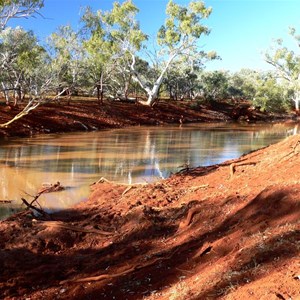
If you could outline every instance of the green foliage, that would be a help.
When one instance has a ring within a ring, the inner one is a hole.
[[[202,93],[205,100],[208,101],[225,99],[227,97],[228,93],[228,74],[227,72],[219,71],[214,71],[212,72],[206,72],[202,73],[201,78],[202,87],[203,91]]]
[[[208,18],[212,10],[211,8],[206,8],[203,2],[199,1],[195,1],[190,3],[188,7],[181,6],[177,4],[170,0],[167,5],[166,11],[167,17],[164,26],[163,24],[157,34],[158,44],[161,45],[165,45],[172,49],[177,46],[184,41],[190,44],[190,42],[196,39],[199,39],[202,34],[209,34],[209,29],[205,26],[200,23],[201,20]]]
[[[28,17],[38,13],[38,12],[44,5],[44,0],[0,0],[0,30],[3,30],[6,26],[9,20],[13,18],[17,18]]]
[[[49,67],[49,57],[45,49],[38,44],[36,36],[34,35],[32,31],[26,31],[19,27],[14,29],[9,27],[0,32],[0,52],[4,55],[0,56],[1,70],[0,80],[2,85],[3,86],[9,89],[19,90],[20,93],[27,93],[30,97],[34,95],[40,94],[41,89],[45,87],[48,77],[47,77],[50,72]]]
[[[300,102],[300,54],[295,52],[294,50],[283,46],[283,39],[278,39],[273,46],[265,55],[266,61],[276,69],[276,76],[281,78],[283,81],[287,82],[287,88],[293,91],[292,95],[292,99],[295,103],[296,110],[299,110]],[[299,49],[300,45],[300,35],[296,34],[296,28],[290,28],[290,35],[295,42]]]
[[[131,65],[131,56],[142,49],[143,43],[148,37],[140,30],[139,24],[136,19],[136,15],[138,10],[131,0],[122,3],[116,2],[113,4],[113,8],[109,11],[103,12],[100,10],[94,12],[89,8],[87,8],[82,19],[84,25],[82,31],[84,40],[83,45],[86,52],[86,66],[88,70],[89,78],[89,87],[95,86],[102,91],[106,86],[106,90],[115,91],[122,89],[127,90],[131,80],[131,73],[127,72],[129,63]]]
[[[51,55],[52,60],[51,63],[51,67],[53,74],[53,82],[55,82],[57,87],[68,88],[70,92],[76,89],[80,88],[82,81],[85,75],[83,64],[84,64],[84,53],[82,45],[78,34],[68,24],[67,26],[62,26],[54,33],[49,37],[48,42],[49,48]]]
[[[229,79],[228,96],[231,97],[236,97],[244,99],[251,100],[255,97],[257,86],[259,83],[262,74],[256,71],[249,69],[243,69],[231,75]]]
[[[277,83],[275,78],[269,77],[263,81],[261,85],[258,86],[255,97],[253,100],[253,105],[259,107],[262,111],[273,112],[280,112],[289,111],[291,108],[290,91],[283,86]]]
[[[6,66],[8,71],[13,69],[18,71],[19,74],[21,72],[26,73],[30,73],[31,71],[39,66],[41,56],[45,53],[45,49],[37,44],[37,40],[32,31],[26,31],[19,27],[14,29],[9,27],[0,33],[0,51],[4,54],[3,67]]]
[[[125,49],[129,49],[133,51],[137,51],[140,50],[144,41],[147,40],[147,36],[141,30],[139,24],[136,19],[136,15],[139,11],[137,7],[135,6],[131,0],[127,0],[121,4],[118,2],[114,2],[113,8],[110,12],[106,12],[102,17],[103,22],[106,26],[106,30],[110,38],[114,43],[120,45],[119,50]]]

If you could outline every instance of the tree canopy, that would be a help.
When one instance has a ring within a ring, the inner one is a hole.
[[[208,61],[219,58],[215,51],[207,52],[203,51],[203,36],[210,35],[210,29],[205,25],[212,12],[212,7],[207,7],[203,1],[192,1],[186,5],[180,5],[171,0],[167,3],[165,20],[153,38],[141,30],[138,18],[139,9],[132,0],[114,3],[112,9],[104,11],[100,10],[93,11],[90,7],[85,7],[77,31],[69,25],[62,25],[48,37],[46,43],[41,43],[34,32],[25,30],[19,27],[13,28],[7,26],[12,18],[25,18],[37,16],[44,3],[40,0],[0,0],[0,86],[7,103],[13,101],[14,105],[26,98],[29,103],[49,101],[67,93],[69,101],[73,95],[80,93],[86,95],[97,96],[100,105],[104,98],[113,99],[137,99],[141,104],[154,105],[159,97],[164,96],[174,100],[191,99],[208,102],[224,99],[248,99],[263,110],[290,110],[290,98],[298,111],[300,100],[300,56],[298,52],[285,46],[282,40],[277,40],[265,55],[266,61],[274,67],[274,72],[265,73],[251,70],[242,70],[232,74],[226,71],[204,71]],[[290,35],[299,50],[300,38],[295,28],[290,28]],[[45,18],[41,22],[48,22]]]

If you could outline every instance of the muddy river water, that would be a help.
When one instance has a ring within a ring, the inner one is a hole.
[[[226,160],[239,157],[243,154],[281,140],[287,136],[299,133],[300,129],[296,124],[258,124],[254,125],[228,124],[219,124],[193,124],[180,127],[138,127],[85,133],[59,134],[46,135],[29,138],[13,138],[0,141],[0,200],[12,200],[11,204],[0,203],[0,218],[7,216],[20,208],[21,197],[30,200],[44,184],[60,182],[64,186],[69,187],[64,191],[41,195],[39,202],[43,208],[49,211],[66,208],[87,198],[90,188],[88,186],[102,177],[112,181],[129,183],[138,182],[150,182],[167,177],[188,165],[192,167],[199,166],[205,166],[222,162]]]

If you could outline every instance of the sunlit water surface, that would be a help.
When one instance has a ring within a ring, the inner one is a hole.
[[[149,182],[165,178],[178,171],[186,164],[192,167],[205,166],[222,162],[226,160],[239,157],[243,154],[281,140],[287,136],[298,133],[298,126],[291,124],[249,125],[219,124],[206,124],[186,125],[182,127],[141,127],[84,133],[60,134],[45,135],[28,138],[9,139],[0,141],[0,200],[14,200],[11,204],[0,204],[0,218],[7,217],[12,211],[20,209],[21,197],[29,200],[33,199],[28,195],[36,195],[42,184],[59,182],[64,186],[68,187],[66,191],[44,194],[38,199],[43,208],[49,211],[66,208],[87,198],[90,190],[89,185],[102,177],[112,181],[128,183],[139,182]]]

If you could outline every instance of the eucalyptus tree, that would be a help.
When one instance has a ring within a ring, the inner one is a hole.
[[[27,103],[21,112],[8,122],[0,125],[0,127],[4,127],[27,114],[32,110],[39,106],[47,97],[52,89],[52,82],[53,77],[51,69],[50,60],[48,55],[44,48],[39,45],[36,36],[30,31],[26,31],[19,27],[14,28],[6,27],[0,34],[0,54],[1,73],[0,77],[1,85],[5,93],[7,103],[9,100],[9,92],[17,93],[14,99],[16,105],[18,100],[25,97],[25,91]]]
[[[204,3],[200,1],[191,1],[187,7],[176,4],[171,0],[170,0],[167,5],[166,11],[167,17],[164,25],[162,25],[157,34],[157,42],[159,49],[158,53],[160,57],[160,64],[161,68],[155,81],[151,85],[142,75],[138,73],[135,67],[135,53],[129,50],[132,60],[130,67],[133,77],[147,93],[148,97],[147,101],[144,102],[145,105],[153,105],[157,98],[159,89],[167,71],[175,62],[179,58],[183,56],[192,59],[215,58],[216,56],[215,52],[205,53],[199,50],[199,45],[198,43],[201,36],[209,34],[209,29],[200,22],[210,16],[212,9],[206,7]]]
[[[83,45],[87,53],[87,64],[91,70],[90,77],[92,84],[96,87],[98,97],[102,99],[105,87],[107,92],[113,92],[115,95],[119,90],[126,98],[128,93],[129,87],[132,80],[132,75],[128,70],[129,50],[133,52],[139,51],[143,41],[147,38],[140,29],[135,17],[138,10],[136,6],[130,0],[122,3],[115,2],[111,11],[104,11],[99,10],[94,12],[88,7],[85,11],[82,20],[84,25],[82,31],[85,40]]]
[[[74,93],[80,89],[81,82],[84,78],[84,53],[81,41],[80,41],[78,33],[73,30],[70,25],[62,26],[54,33],[48,38],[49,51],[52,61],[53,74],[56,74],[56,86],[58,95],[62,94],[66,92],[69,96],[69,101]]]
[[[241,70],[230,75],[229,80],[229,86],[228,90],[229,96],[237,97],[252,101],[255,97],[258,85],[260,85],[261,81],[264,76],[265,75],[261,72],[255,70],[249,69],[241,69]]]
[[[90,49],[89,55],[94,56],[98,47],[101,56],[98,60],[98,65],[101,70],[97,72],[101,78],[104,69],[113,63],[112,74],[115,74],[110,79],[113,85],[123,85],[122,93],[127,96],[129,87],[133,80],[139,84],[142,89],[146,92],[148,99],[142,103],[146,105],[153,105],[158,96],[159,90],[165,77],[167,71],[178,58],[182,57],[188,57],[190,61],[195,60],[200,60],[204,58],[215,58],[215,53],[205,53],[199,50],[199,46],[198,42],[201,36],[209,34],[208,28],[201,23],[202,20],[208,18],[211,12],[211,8],[206,8],[203,2],[196,1],[192,2],[186,7],[181,6],[174,3],[170,0],[166,8],[167,18],[165,23],[159,30],[157,36],[157,41],[158,51],[154,51],[157,55],[153,56],[150,51],[145,51],[145,43],[148,39],[147,35],[141,31],[139,24],[136,19],[138,9],[131,0],[127,0],[121,4],[119,2],[115,2],[111,11],[102,12],[100,10],[94,13],[89,10],[88,17],[84,17],[84,21],[91,32],[91,38],[86,44]],[[138,62],[141,58],[146,59],[149,63],[149,68],[158,74],[154,79],[148,77],[149,73],[141,73]],[[106,52],[106,44],[111,53],[107,60]]]
[[[37,39],[34,35],[32,31],[26,31],[19,27],[14,28],[8,27],[0,33],[0,64],[2,76],[0,77],[1,84],[7,103],[9,102],[9,95],[12,91],[14,95],[15,106],[17,101],[24,97],[25,91],[32,92],[32,79],[31,75],[34,73],[35,69],[40,68],[40,61],[45,51],[42,47],[38,45]]]
[[[4,29],[7,25],[10,19],[17,18],[26,18],[40,14],[39,11],[44,5],[44,1],[42,0],[0,0],[0,31]]]
[[[266,62],[273,66],[276,70],[277,76],[287,83],[287,88],[293,90],[292,100],[294,101],[296,110],[299,111],[300,101],[300,55],[299,51],[300,45],[300,35],[297,34],[295,28],[290,28],[290,35],[296,43],[296,48],[297,52],[283,45],[283,40],[279,39],[275,42],[275,46],[271,47],[271,48],[265,55]]]
[[[130,69],[130,65],[135,65],[139,69],[141,69],[140,58],[139,60],[138,53],[142,48],[143,44],[148,38],[146,34],[144,34],[140,28],[139,22],[136,20],[136,16],[139,11],[132,1],[129,0],[122,3],[115,2],[111,11],[105,13],[103,19],[105,23],[107,33],[112,45],[113,53],[113,57],[115,64],[114,75],[112,78],[113,82],[121,89],[120,91],[124,97],[127,97],[129,88],[134,75]]]
[[[212,71],[208,72],[202,72],[199,79],[201,83],[202,93],[201,91],[202,96],[206,101],[210,101],[221,100],[227,97],[228,95],[228,88],[229,76],[227,72],[223,71]]]
[[[277,82],[276,78],[273,73],[268,73],[262,76],[257,85],[256,90],[255,96],[253,99],[253,105],[260,108],[261,111],[273,112],[277,112],[288,111],[291,109],[291,103],[289,100],[292,91],[288,89],[281,83]]]
[[[184,57],[183,59],[177,61],[172,64],[172,68],[169,68],[166,73],[164,78],[163,85],[168,92],[170,99],[179,100],[186,98],[190,99],[194,99],[197,95],[198,81],[198,75],[200,68],[193,63],[192,67],[187,61]]]
[[[108,36],[105,27],[103,19],[105,16],[101,9],[94,13],[89,6],[84,11],[81,21],[83,22],[83,28],[81,29],[81,33],[83,41],[83,47],[86,52],[85,63],[85,67],[87,71],[88,86],[93,90],[96,89],[98,101],[102,103],[104,94],[105,86],[108,90],[108,81],[115,66],[113,54],[114,54],[114,45]]]

